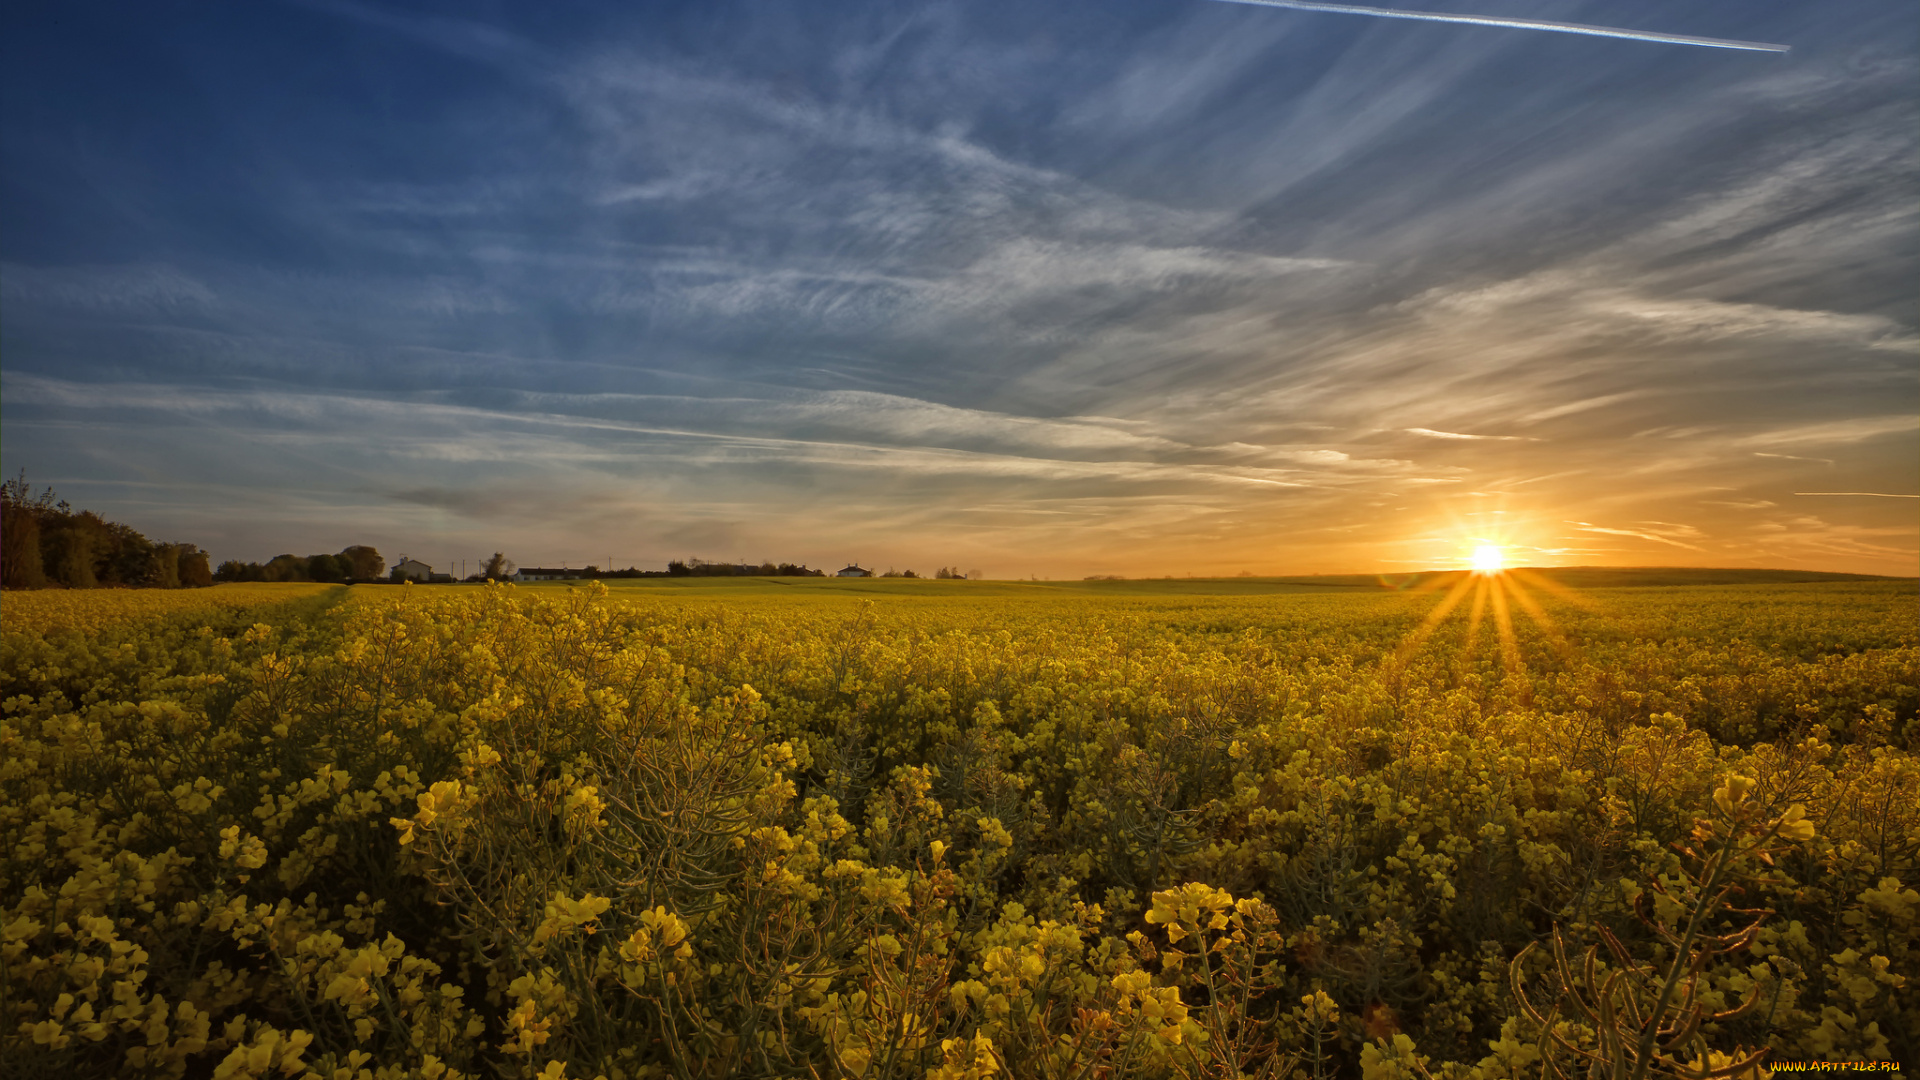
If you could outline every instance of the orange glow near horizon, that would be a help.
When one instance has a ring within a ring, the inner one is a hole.
[[[1432,508],[1426,523],[1410,540],[1409,548],[1426,557],[1420,560],[1436,571],[1441,568],[1468,570],[1475,576],[1511,574],[1519,567],[1552,565],[1564,561],[1565,549],[1557,545],[1558,514],[1544,512],[1525,497],[1505,492],[1474,492],[1471,498],[1457,498]]]

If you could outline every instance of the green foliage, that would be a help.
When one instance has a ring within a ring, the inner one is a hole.
[[[924,581],[885,606],[829,589],[762,601],[724,592],[474,589],[209,590],[209,606],[81,611],[74,593],[7,608],[0,660],[0,1075],[422,1076],[1221,1077],[1447,1077],[1738,1072],[1757,1051],[1788,1058],[1911,1058],[1920,1017],[1904,981],[1920,967],[1920,765],[1916,765],[1915,601],[1909,589],[1872,583],[1656,593],[1614,589],[1603,602],[1539,601],[1546,624],[1516,622],[1510,649],[1458,613],[1408,647],[1437,598],[1417,594],[1061,597]]]
[[[384,560],[375,548],[353,544],[336,555],[317,554],[304,557],[287,554],[276,556],[266,564],[225,561],[210,576],[210,581],[242,583],[274,583],[368,581],[378,580],[385,567]]]
[[[350,545],[335,556],[346,578],[359,581],[374,581],[381,577],[385,568],[384,559],[375,548],[364,545]]]
[[[125,587],[181,588],[211,585],[206,554],[191,544],[155,543],[129,526],[104,520],[91,512],[75,510],[48,487],[35,495],[23,474],[0,485],[0,579],[7,589],[32,589],[54,585],[68,588]]]
[[[1564,937],[1557,926],[1550,937],[1560,991],[1546,1017],[1530,1000],[1521,978],[1532,944],[1511,965],[1514,999],[1550,1042],[1544,1049],[1546,1075],[1565,1076],[1553,1058],[1563,1051],[1592,1074],[1632,1080],[1654,1075],[1707,1079],[1748,1074],[1768,1057],[1766,1049],[1722,1053],[1711,1048],[1706,1032],[1753,1013],[1773,979],[1759,975],[1738,1003],[1729,1007],[1702,984],[1702,976],[1717,960],[1748,952],[1771,910],[1733,908],[1730,898],[1764,882],[1756,874],[1797,841],[1813,840],[1817,832],[1801,805],[1761,808],[1751,798],[1754,780],[1731,773],[1714,793],[1715,816],[1696,821],[1690,844],[1675,845],[1688,859],[1673,889],[1657,878],[1635,896],[1636,914],[1665,947],[1660,963],[1640,961],[1608,927],[1598,928],[1610,961],[1600,962],[1600,945],[1589,946],[1578,975],[1567,960]],[[1731,928],[1714,927],[1717,918],[1730,914],[1740,916]]]

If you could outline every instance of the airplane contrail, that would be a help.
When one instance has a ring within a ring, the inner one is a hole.
[[[1541,30],[1594,36],[1740,50],[1787,53],[1791,46],[1747,41],[1662,33],[1561,22],[1461,14],[1452,14],[1316,2],[1318,0],[1222,0],[1228,2],[1320,12],[1364,15],[1377,17]]]

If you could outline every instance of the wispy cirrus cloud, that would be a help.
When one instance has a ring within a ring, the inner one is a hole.
[[[1413,427],[1404,429],[1407,433],[1431,438],[1462,441],[1538,441],[1531,437],[1521,436],[1474,434],[1434,430],[1426,428]]]
[[[899,397],[851,391],[788,393],[777,399],[623,395],[491,394],[489,405],[458,400],[471,395],[416,394],[404,402],[367,394],[289,393],[268,389],[214,390],[135,385],[112,388],[27,376],[14,381],[17,402],[66,413],[119,417],[157,416],[222,427],[262,442],[325,448],[342,463],[357,456],[368,473],[405,466],[409,462],[496,464],[531,461],[616,462],[657,458],[674,462],[836,468],[1084,480],[1192,482],[1330,488],[1418,478],[1411,462],[1355,458],[1341,451],[1304,446],[1190,445],[1094,417],[1034,418],[959,409]]]
[[[214,289],[197,277],[166,264],[41,267],[10,263],[0,265],[0,302],[15,310],[50,311],[121,317],[194,314],[215,306],[220,300]]]
[[[1736,440],[1736,445],[1744,446],[1765,445],[1770,446],[1851,444],[1891,434],[1920,434],[1920,418],[1913,415],[1884,415],[1853,418],[1828,422],[1793,426],[1754,434]]]
[[[1585,522],[1570,522],[1580,531],[1594,534],[1628,537],[1696,552],[1704,550],[1700,545],[1688,541],[1705,539],[1705,534],[1691,526],[1654,522],[1639,523],[1639,528],[1624,528],[1604,527]]]

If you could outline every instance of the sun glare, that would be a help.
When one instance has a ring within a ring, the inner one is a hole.
[[[1476,573],[1487,574],[1499,573],[1503,570],[1505,561],[1503,549],[1495,545],[1481,545],[1475,550],[1472,560],[1472,568]]]

